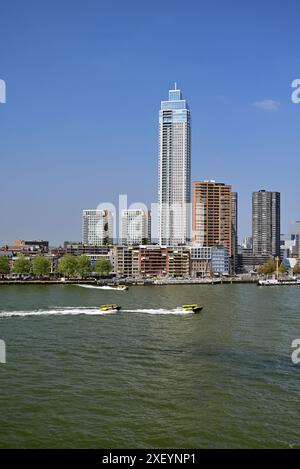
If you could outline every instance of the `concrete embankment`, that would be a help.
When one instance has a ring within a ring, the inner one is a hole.
[[[62,282],[60,279],[48,280],[10,280],[0,279],[0,285],[55,285],[78,284],[103,285],[110,285],[112,286],[122,284],[140,286],[154,285],[158,286],[167,285],[209,285],[232,284],[253,284],[257,283],[257,279],[225,278],[221,280],[217,279],[212,280],[208,279],[202,280],[180,280],[168,279],[159,280],[155,279],[137,280],[129,280],[124,279],[121,281],[113,281],[109,279],[96,280],[94,279],[85,280],[75,279],[66,279]]]

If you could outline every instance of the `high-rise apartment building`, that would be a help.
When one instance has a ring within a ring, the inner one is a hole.
[[[150,223],[150,214],[148,210],[136,209],[127,209],[122,211],[121,218],[121,230],[122,244],[127,245],[135,245],[148,244],[149,240]]]
[[[209,181],[204,181],[194,182],[194,198],[193,217],[194,243],[198,244],[205,247],[210,247],[222,245],[228,248],[229,258],[237,254],[237,194],[232,192],[231,185]]]
[[[232,267],[234,272],[236,272],[238,267],[238,193],[236,192],[232,192],[232,207],[231,211],[232,227]]]
[[[265,190],[261,190],[253,193],[252,198],[252,227],[253,249],[253,255],[274,256],[280,256],[280,192],[270,192]]]
[[[300,231],[299,234],[296,235],[296,254],[299,260],[300,258]]]
[[[105,210],[84,210],[83,215],[82,234],[83,244],[99,246],[112,243],[113,237],[113,216],[111,211]]]
[[[175,89],[169,91],[169,100],[161,102],[161,108],[159,112],[159,229],[159,241],[160,245],[167,245],[174,246],[187,243],[190,239],[190,214],[191,192],[191,136],[190,111],[186,100],[182,99],[181,91],[177,89],[175,83]]]

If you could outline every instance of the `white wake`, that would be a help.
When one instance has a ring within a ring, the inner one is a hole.
[[[123,312],[130,313],[142,313],[156,315],[186,315],[195,314],[191,311],[186,311],[180,308],[175,308],[177,309],[166,310],[168,309],[139,309],[123,310]]]
[[[50,309],[42,309],[26,311],[21,310],[17,311],[0,311],[0,318],[19,317],[55,316],[75,315],[88,315],[95,316],[111,314],[115,314],[118,312],[114,310],[105,311],[101,311],[98,307],[53,307]],[[185,311],[180,308],[172,309],[152,309],[133,309],[121,310],[117,313],[137,313],[155,315],[189,315],[194,313],[190,311]]]
[[[89,285],[77,284],[73,284],[75,285],[84,288],[96,289],[107,290],[121,291],[125,291],[127,290],[120,289],[116,287],[110,286],[103,286]]]
[[[56,315],[54,316],[71,315],[102,315],[113,314],[117,312],[115,310],[103,311],[96,307],[94,308],[76,307],[77,308],[69,307],[61,308],[57,308],[31,311],[0,311],[0,318],[10,317],[45,316],[49,316]]]

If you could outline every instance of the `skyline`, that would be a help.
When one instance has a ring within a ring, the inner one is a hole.
[[[297,47],[299,6],[290,1],[292,15],[287,7],[269,2],[241,6],[231,1],[226,8],[219,1],[209,5],[192,3],[189,10],[176,9],[177,2],[160,5],[155,1],[151,8],[132,2],[127,8],[119,2],[118,14],[114,7],[74,2],[73,16],[69,18],[67,1],[56,11],[56,2],[41,8],[36,0],[23,5],[20,1],[17,13],[11,5],[2,6],[3,26],[0,33],[0,76],[7,84],[7,103],[0,106],[0,153],[3,178],[0,189],[1,244],[20,238],[50,239],[51,244],[60,244],[66,239],[81,239],[81,214],[83,209],[95,209],[99,203],[110,201],[115,203],[119,193],[128,193],[129,203],[143,202],[149,205],[157,200],[157,180],[158,140],[157,111],[160,101],[175,80],[192,107],[192,181],[213,179],[231,185],[239,195],[239,239],[251,234],[251,192],[263,189],[282,192],[282,232],[286,232],[292,222],[300,218],[297,189],[300,165],[297,141],[300,107],[291,102],[291,82],[300,75],[300,62]],[[180,26],[180,40],[175,40],[167,56],[160,46],[160,37],[166,25],[174,30]],[[269,22],[270,8],[273,16]]]

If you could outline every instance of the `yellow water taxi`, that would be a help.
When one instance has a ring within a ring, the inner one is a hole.
[[[128,286],[124,285],[117,285],[117,289],[123,291],[124,291],[128,290]]]
[[[98,308],[102,311],[119,311],[121,308],[122,307],[116,304],[109,304],[107,305],[103,305]]]
[[[182,308],[184,311],[198,313],[202,311],[203,307],[196,304],[193,304],[189,305],[182,305]]]

